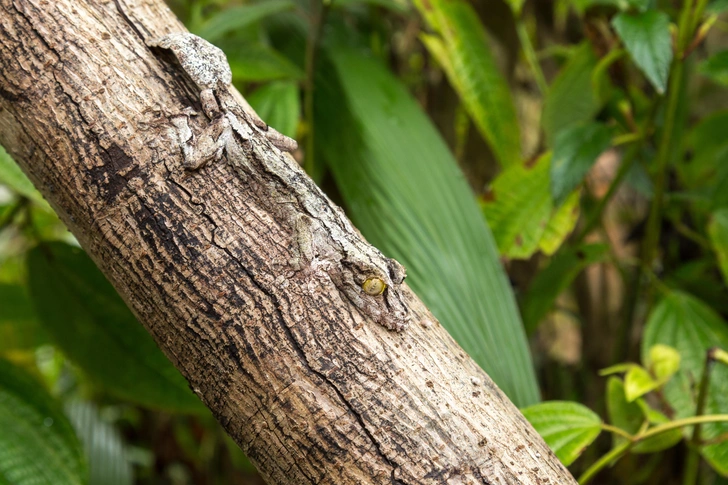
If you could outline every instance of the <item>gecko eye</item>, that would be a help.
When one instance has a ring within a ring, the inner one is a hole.
[[[375,296],[381,295],[385,290],[387,288],[387,284],[381,278],[375,277],[370,277],[362,284],[362,288],[364,292],[370,295]]]

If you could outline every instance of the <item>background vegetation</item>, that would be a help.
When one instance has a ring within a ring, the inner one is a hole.
[[[297,160],[346,212],[372,243],[407,266],[409,283],[459,342],[519,406],[581,482],[633,484],[728,484],[728,154],[728,43],[725,0],[522,0],[467,2],[463,0],[272,0],[253,2],[219,0],[176,0],[169,3],[191,30],[226,50],[236,84],[265,121],[300,142]],[[8,155],[0,154],[0,380],[0,482],[13,484],[258,483],[254,470],[209,415]]]

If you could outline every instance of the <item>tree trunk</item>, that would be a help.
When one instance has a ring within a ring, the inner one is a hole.
[[[178,67],[144,44],[147,39],[186,30],[160,0],[0,0],[0,142],[12,154],[199,396],[270,483],[464,483],[515,484],[574,483],[570,475],[509,400],[451,338],[405,284],[399,289],[409,309],[410,324],[403,332],[389,331],[338,291],[324,273],[291,270],[293,228],[272,208],[291,191],[283,179],[265,170],[266,162],[283,156],[269,144],[249,155],[250,175],[242,178],[227,163],[214,163],[197,171],[184,170],[179,145],[171,132],[171,117],[190,106],[200,107],[197,90]],[[290,159],[287,167],[325,209],[340,214]],[[202,130],[206,118],[197,116],[192,130]]]

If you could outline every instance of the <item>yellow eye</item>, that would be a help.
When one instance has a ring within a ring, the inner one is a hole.
[[[362,284],[362,288],[364,291],[366,293],[373,296],[381,295],[385,290],[387,288],[387,284],[380,278],[376,277],[370,277]]]

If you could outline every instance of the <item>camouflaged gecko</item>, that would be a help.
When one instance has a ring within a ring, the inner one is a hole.
[[[268,187],[272,201],[274,194],[288,193],[293,196],[293,203],[278,204],[272,209],[291,227],[294,256],[288,264],[296,271],[306,271],[329,278],[343,295],[366,315],[390,330],[403,331],[410,318],[400,290],[406,271],[395,259],[387,258],[362,238],[343,214],[302,171],[298,165],[281,154],[270,156],[270,151],[294,151],[297,147],[296,142],[269,127],[253,113],[245,110],[235,98],[231,89],[232,74],[225,55],[220,49],[201,38],[189,33],[176,33],[146,42],[151,47],[169,49],[175,54],[182,68],[199,89],[201,106],[210,123],[201,133],[194,133],[189,125],[189,117],[197,114],[189,108],[172,119],[183,154],[183,166],[190,171],[224,158],[240,176],[247,177],[252,173],[251,157],[263,165],[263,170],[274,176],[277,186]]]

